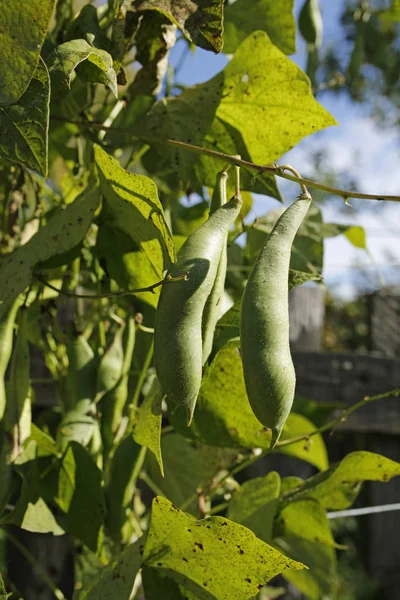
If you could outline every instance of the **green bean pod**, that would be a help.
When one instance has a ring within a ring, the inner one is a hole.
[[[13,329],[17,313],[21,303],[18,298],[7,313],[3,315],[0,321],[0,422],[3,418],[6,407],[6,394],[4,378],[9,361],[11,356],[13,343]]]
[[[225,205],[217,209],[215,213],[193,233],[189,237],[178,252],[177,262],[173,264],[168,274],[173,278],[189,272],[189,278],[164,285],[161,293],[155,320],[154,351],[155,366],[159,380],[164,392],[171,401],[184,407],[186,411],[188,426],[191,421],[202,379],[202,324],[204,308],[213,287],[223,247],[230,227],[234,222],[240,211],[242,201],[240,196],[236,195]]]
[[[255,415],[261,423],[272,431],[271,448],[275,446],[291,409],[294,397],[296,377],[289,346],[288,279],[291,249],[296,234],[309,208],[311,199],[304,194],[288,207],[278,220],[261,250],[250,274],[243,297],[241,312],[241,351],[246,388],[249,401]]]
[[[221,303],[225,286],[226,273],[227,267],[227,234],[223,245],[216,276],[213,287],[204,307],[202,327],[203,350],[202,359],[204,365],[207,360],[211,352],[216,324],[219,318]],[[214,214],[217,209],[226,204],[227,200],[226,187],[228,175],[224,170],[217,174],[217,178],[210,206],[210,217]]]

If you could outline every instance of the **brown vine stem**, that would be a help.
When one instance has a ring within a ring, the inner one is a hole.
[[[154,289],[165,284],[183,280],[187,281],[189,277],[190,272],[186,272],[184,275],[176,277],[168,277],[149,286],[143,288],[139,288],[131,290],[123,290],[101,294],[80,294],[60,289],[54,286],[35,272],[34,277],[43,285],[62,295],[75,298],[80,298],[93,300],[95,299],[120,297],[139,293],[150,292],[154,293]]]
[[[135,139],[150,143],[168,144],[196,154],[209,156],[223,161],[229,164],[243,167],[244,169],[255,171],[259,175],[268,172],[277,176],[297,183],[302,185],[321,190],[327,193],[341,197],[346,202],[352,198],[370,200],[400,202],[400,195],[365,194],[360,192],[340,189],[297,176],[286,172],[288,165],[283,167],[276,164],[272,165],[261,165],[242,159],[237,156],[228,154],[218,151],[205,148],[170,138],[164,139],[153,136],[137,136],[133,135],[132,131],[122,128],[112,126],[108,127],[99,122],[67,119],[60,117],[52,116],[51,120],[66,122],[88,128],[94,128],[106,131],[114,131],[124,135],[128,135]]]
[[[351,414],[363,406],[364,406],[370,402],[394,396],[400,396],[400,387],[387,392],[373,396],[366,396],[361,400],[355,404],[343,411],[341,415],[336,419],[331,421],[319,428],[307,434],[305,434],[289,439],[278,442],[275,447],[277,451],[281,448],[300,441],[307,440],[317,434],[322,433],[328,430],[332,430],[330,435],[334,435],[333,434],[339,425],[346,421]]]

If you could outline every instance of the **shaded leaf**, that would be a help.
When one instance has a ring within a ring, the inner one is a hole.
[[[365,451],[359,451],[348,454],[339,464],[331,466],[329,469],[310,478],[300,487],[289,493],[284,501],[292,501],[299,498],[308,497],[316,499],[324,508],[335,509],[344,509],[350,507],[356,498],[364,481],[389,481],[392,477],[400,475],[400,464],[381,455]]]
[[[110,345],[102,356],[97,370],[96,401],[99,401],[104,395],[115,387],[118,383],[122,374],[124,358],[123,337],[125,325],[118,328]]]
[[[226,345],[218,354],[211,365],[209,373],[202,386],[191,426],[186,428],[184,411],[178,408],[170,416],[171,422],[177,431],[184,435],[211,446],[231,448],[261,448],[266,450],[270,449],[271,432],[260,423],[254,415],[247,398],[243,374],[242,362],[236,349]],[[326,450],[321,434],[312,437],[314,444],[308,444],[304,441],[281,447],[277,446],[276,451],[297,457],[316,466],[322,470],[328,467]],[[315,426],[303,416],[291,413],[283,430],[281,440],[290,439],[315,430]]]
[[[94,552],[99,552],[102,544],[102,533],[105,510],[104,491],[102,485],[102,477],[100,471],[86,450],[79,444],[75,442],[70,442],[61,462],[58,485],[58,493],[55,499],[59,507],[65,512],[68,532],[88,546]]]
[[[151,568],[145,566],[142,571],[142,579],[146,600],[157,600],[161,597],[165,600],[204,600],[205,596],[199,596],[183,585],[179,585],[173,578],[168,576],[168,574],[159,569]],[[210,600],[215,597],[210,596]]]
[[[0,128],[1,132],[0,145],[0,156],[34,170],[43,176],[47,176],[48,130],[49,116],[50,85],[48,72],[41,58],[27,88],[17,102],[0,108]],[[15,77],[14,73],[15,80],[19,82],[19,77]]]
[[[328,546],[311,542],[294,536],[288,536],[283,539],[276,542],[276,546],[283,551],[288,553],[291,558],[300,557],[309,570],[302,571],[302,575],[299,576],[300,571],[284,571],[283,576],[307,596],[311,600],[321,600],[326,597],[332,597],[336,579],[336,557],[335,550]]]
[[[165,498],[157,497],[153,501],[150,525],[145,546],[143,559],[146,566],[166,571],[180,583],[191,584],[221,600],[242,600],[256,594],[258,590],[272,578],[286,568],[300,569],[305,567],[302,563],[292,561],[267,544],[257,539],[250,530],[222,517],[214,517],[198,521],[180,511]]]
[[[52,94],[53,98],[59,97],[65,94],[71,86],[72,76],[78,66],[87,61],[87,64],[81,66],[80,73],[83,79],[95,83],[102,83],[108,87],[117,98],[118,94],[116,76],[113,66],[113,61],[111,56],[108,52],[90,45],[83,39],[75,39],[62,44],[55,49],[47,59],[47,63],[52,83]]]
[[[218,52],[222,50],[222,28],[223,6],[222,0],[196,0],[196,2],[189,0],[180,1],[178,0],[135,0],[132,4],[132,8],[139,12],[147,10],[156,10],[167,17],[181,29],[188,39],[201,48]]]
[[[44,41],[55,4],[55,0],[38,0],[34,2],[23,2],[16,5],[11,2],[3,3],[0,15],[0,37],[1,45],[0,68],[1,73],[0,88],[0,106],[15,103],[26,90],[39,62],[41,47]],[[0,128],[3,133],[3,126],[0,122]]]
[[[296,25],[293,13],[293,0],[284,0],[277,3],[270,0],[253,0],[250,11],[246,0],[237,0],[235,3],[226,5],[224,12],[224,44],[223,51],[226,53],[233,53],[244,39],[256,30],[261,30],[266,32],[269,36],[271,40],[280,50],[286,54],[293,54],[296,49]]]
[[[76,39],[83,39],[90,45],[110,52],[111,48],[111,43],[107,36],[100,27],[97,11],[94,5],[84,5],[78,14],[66,30],[64,40],[65,42]]]
[[[76,600],[130,600],[134,583],[142,562],[142,555],[146,538],[142,537],[133,544],[131,544],[121,553],[117,559],[112,561],[97,574],[90,582],[87,587],[78,593]]]
[[[161,476],[158,464],[151,455],[147,457],[147,463],[149,476],[162,492],[175,504],[181,507],[191,496],[195,495],[195,501],[187,508],[196,510],[196,490],[210,484],[214,476],[222,469],[228,466],[236,453],[229,451],[209,447],[198,444],[194,446],[184,437],[176,433],[172,433],[161,437],[161,448],[165,472],[165,478]]]
[[[106,522],[107,533],[113,540],[120,540],[122,537],[122,528],[127,519],[127,510],[132,504],[132,500],[135,489],[135,479],[134,468],[138,459],[141,447],[135,443],[132,436],[128,435],[117,446],[111,460],[108,480],[105,489],[107,510],[105,524]]]
[[[278,505],[278,501],[280,490],[280,475],[276,472],[272,471],[264,477],[254,478],[244,483],[234,494],[228,505],[228,518],[245,526],[252,530],[255,535],[265,542],[269,543],[272,539],[274,519]]]
[[[4,314],[17,296],[31,283],[35,267],[52,256],[66,252],[80,242],[86,234],[100,200],[99,188],[90,187],[66,208],[57,210],[53,216],[49,218],[46,226],[40,228],[38,232],[24,245],[3,258],[0,262],[0,317]]]

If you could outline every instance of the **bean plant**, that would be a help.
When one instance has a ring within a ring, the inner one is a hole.
[[[303,178],[293,166],[275,162],[307,136],[338,123],[317,100],[323,29],[318,0],[304,2],[297,23],[292,0],[236,0],[124,0],[101,2],[40,0],[2,3],[0,18],[0,523],[4,543],[16,546],[56,599],[72,598],[67,586],[41,566],[41,559],[24,546],[23,532],[65,537],[74,566],[73,600],[141,599],[242,600],[279,596],[286,581],[313,600],[337,597],[337,553],[346,551],[335,542],[326,511],[350,508],[365,480],[386,481],[400,474],[400,464],[362,449],[347,455],[337,464],[329,460],[323,433],[339,426],[344,417],[366,403],[400,393],[385,389],[378,396],[363,398],[343,412],[321,406],[314,424],[310,419],[311,400],[295,401],[295,373],[289,347],[288,290],[308,282],[321,286],[324,236],[344,234],[357,246],[365,244],[361,227],[324,224],[319,206],[312,199],[313,188],[347,202],[352,199],[400,201],[378,189],[362,194]],[[175,45],[183,60],[193,52],[224,53],[228,60],[220,73],[195,86],[181,85],[178,63],[170,60]],[[258,477],[238,479],[238,474],[272,452],[292,456],[311,465],[315,474],[306,480],[269,471]],[[23,592],[4,566],[0,583],[0,597],[23,598]],[[307,42],[307,74],[292,61],[298,33]],[[251,194],[275,200],[276,207],[255,219]],[[376,22],[393,29],[396,16],[395,1],[392,8],[372,14]],[[299,197],[283,198],[277,183],[281,178],[297,183]],[[348,77],[361,68],[352,52]],[[279,588],[269,582],[279,574]]]

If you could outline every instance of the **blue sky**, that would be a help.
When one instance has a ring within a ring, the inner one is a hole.
[[[383,129],[368,118],[368,107],[354,104],[345,94],[336,95],[324,92],[318,99],[339,123],[339,127],[333,127],[306,138],[279,162],[291,163],[301,172],[306,172],[310,154],[321,148],[326,150],[330,165],[340,175],[350,172],[358,182],[360,191],[381,194],[400,194],[398,130]],[[339,197],[322,207],[325,220],[362,225],[366,228],[369,254],[362,250],[355,249],[343,236],[326,240],[324,278],[326,284],[332,292],[341,297],[349,297],[367,288],[372,289],[381,285],[380,277],[384,276],[386,283],[391,285],[400,284],[400,205],[393,203],[372,202],[365,208],[365,201],[357,200],[352,201],[352,208],[343,206],[343,202]],[[196,49],[195,53],[187,56],[179,73],[178,82],[190,85],[208,80],[223,68],[228,61],[227,57]],[[324,28],[323,49],[339,43],[345,52],[338,20],[345,0],[321,0]],[[254,204],[254,216],[276,206],[276,201],[256,196]],[[300,37],[297,41],[297,53],[290,58],[304,69],[306,52],[305,44]],[[285,197],[294,198],[298,193],[298,186],[285,181],[279,185]],[[178,65],[185,44],[178,43],[171,54],[171,64]],[[369,281],[359,275],[358,264],[364,265]],[[299,13],[303,0],[295,0],[295,14]]]

